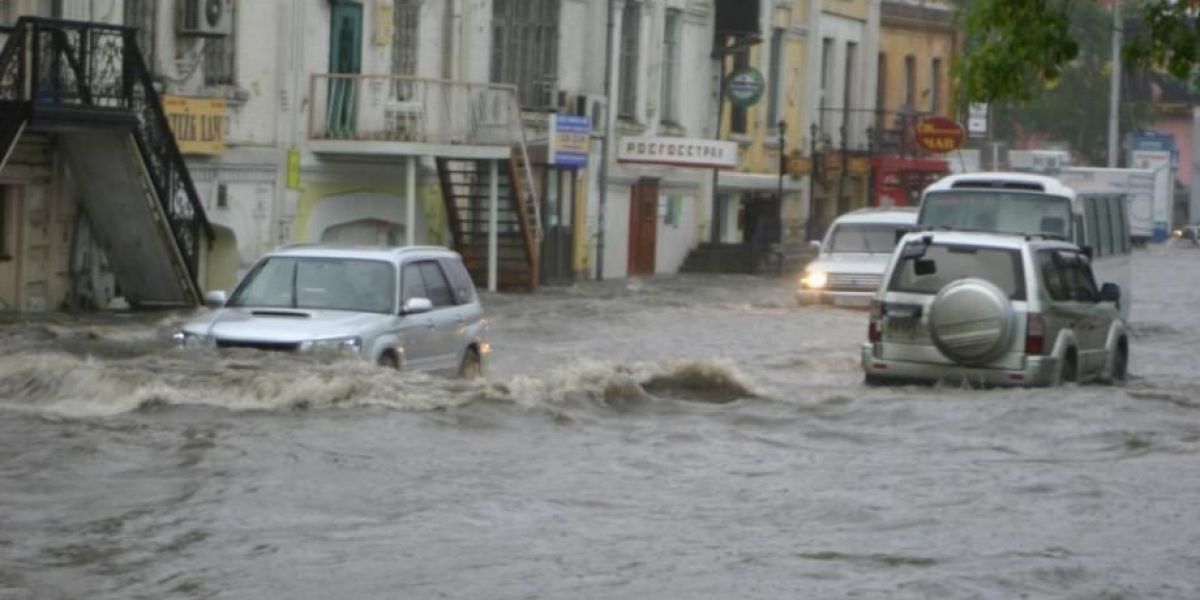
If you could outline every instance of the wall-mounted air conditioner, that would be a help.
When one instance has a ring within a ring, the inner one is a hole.
[[[178,7],[178,32],[184,35],[221,37],[231,35],[233,28],[233,22],[234,0],[179,0]]]

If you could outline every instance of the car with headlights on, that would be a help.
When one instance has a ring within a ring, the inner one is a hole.
[[[861,363],[867,384],[914,381],[935,383],[943,380],[974,385],[1045,386],[1093,380],[1114,382],[1126,379],[1129,356],[1129,332],[1119,308],[1123,294],[1118,284],[1108,282],[1097,288],[1088,253],[1066,241],[1047,236],[950,231],[909,232],[900,242],[873,303],[868,325],[868,338],[861,348]]]
[[[851,212],[839,217],[832,223],[821,242],[812,242],[818,250],[817,257],[804,268],[796,298],[800,304],[823,303],[866,307],[875,293],[900,235],[915,227],[918,215],[916,208],[868,208]]]
[[[316,352],[357,356],[390,368],[453,373],[468,377],[482,376],[489,354],[488,325],[470,277],[458,253],[439,247],[345,247],[313,244],[282,247],[259,260],[229,295],[222,291],[208,292],[205,302],[211,310],[203,317],[187,323],[173,337],[181,347],[246,348],[265,351]]]

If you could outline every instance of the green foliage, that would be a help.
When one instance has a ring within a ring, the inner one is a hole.
[[[1197,30],[1195,2],[1176,2],[1165,0],[1146,1],[1141,8],[1141,27],[1137,35],[1131,37],[1124,49],[1127,64],[1137,64],[1162,68],[1178,79],[1186,80],[1190,78],[1200,58],[1200,35]]]
[[[1080,53],[1081,40],[1076,37],[1077,29],[1072,27],[1071,18],[1080,11],[1103,13],[1109,19],[1102,36],[1106,41],[1112,33],[1111,12],[1096,0],[952,0],[959,8],[965,36],[965,52],[954,67],[959,101],[1031,101],[1046,83],[1056,81]],[[1124,61],[1126,66],[1163,69],[1179,79],[1189,80],[1200,60],[1200,31],[1197,19],[1200,9],[1195,1],[1165,0],[1124,0],[1124,18],[1139,24],[1135,29],[1125,32]]]
[[[1069,10],[1072,0],[965,0],[959,4],[965,9],[962,13],[966,37],[966,50],[954,68],[957,81],[956,89],[961,98],[968,101],[1031,100],[1035,90],[1046,82],[1057,80],[1066,64],[1079,54],[1079,44],[1070,34]]]
[[[1024,95],[1020,101],[994,102],[996,136],[1002,139],[1014,139],[1024,135],[1037,135],[1053,141],[1068,143],[1079,163],[1104,164],[1106,157],[1107,126],[1111,84],[1111,47],[1112,15],[1093,1],[1079,1],[1066,5],[1067,34],[1077,45],[1077,54],[1057,70],[1053,79],[1046,78],[1024,88]],[[1133,103],[1122,103],[1120,120],[1123,130],[1127,131],[1144,123],[1148,116],[1147,108]]]

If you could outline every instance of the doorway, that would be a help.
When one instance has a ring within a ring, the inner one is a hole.
[[[748,194],[743,199],[744,222],[743,237],[743,243],[750,248],[755,267],[757,267],[773,245],[780,242],[782,230],[780,212],[781,207],[779,197],[772,194]]]
[[[575,192],[578,172],[574,169],[558,168],[548,165],[543,172],[542,191],[543,204],[542,215],[544,237],[541,248],[541,265],[540,272],[543,284],[568,284],[574,281],[574,216]]]
[[[628,270],[629,276],[654,275],[656,268],[656,249],[658,216],[659,186],[658,179],[641,179],[631,187]]]
[[[329,71],[333,74],[357,74],[361,72],[362,34],[362,4],[338,2],[331,5],[331,26]],[[335,75],[329,82],[329,89],[327,123],[328,133],[336,137],[350,137],[355,133],[359,78],[352,77],[340,77]]]

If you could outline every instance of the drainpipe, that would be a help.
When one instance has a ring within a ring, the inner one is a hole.
[[[444,67],[444,71],[447,79],[456,81],[462,79],[462,67],[464,56],[462,45],[463,35],[463,0],[451,0],[447,26],[447,45],[449,51],[444,54],[446,61]]]
[[[608,168],[615,122],[613,107],[613,81],[615,41],[615,27],[614,14],[616,6],[615,0],[607,0],[607,28],[604,85],[605,106],[604,113],[604,131],[599,171],[599,206],[597,240],[596,279],[601,281],[604,276],[605,228],[605,215],[607,199],[608,177]]]

